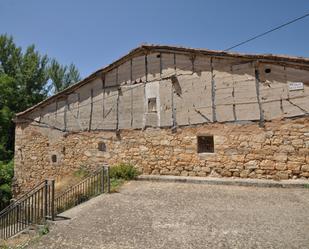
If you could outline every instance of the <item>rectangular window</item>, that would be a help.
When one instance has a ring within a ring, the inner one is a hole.
[[[157,109],[156,98],[149,98],[148,101],[148,113],[156,113],[157,111]]]
[[[214,153],[214,137],[212,136],[198,136],[197,139],[197,143],[198,147],[197,149],[198,153]]]

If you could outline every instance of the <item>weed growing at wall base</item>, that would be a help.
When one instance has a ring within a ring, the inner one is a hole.
[[[112,179],[116,179],[131,180],[135,179],[138,175],[139,174],[136,168],[132,165],[128,163],[120,163],[116,165],[115,165],[110,168],[110,176]]]
[[[111,193],[118,192],[119,188],[128,180],[132,180],[136,178],[137,177],[139,173],[136,168],[132,165],[128,163],[120,163],[115,165],[110,168],[110,176],[111,190],[110,188]]]

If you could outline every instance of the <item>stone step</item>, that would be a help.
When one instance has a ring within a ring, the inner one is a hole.
[[[172,182],[179,182],[199,184],[223,185],[245,186],[260,187],[266,187],[289,188],[308,188],[309,192],[309,180],[302,180],[298,179],[292,180],[283,180],[279,181],[262,179],[251,179],[231,178],[233,177],[226,178],[204,177],[179,176],[155,175],[141,175],[137,177],[137,180],[151,181]]]

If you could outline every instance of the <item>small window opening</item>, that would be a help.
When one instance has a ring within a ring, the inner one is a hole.
[[[57,155],[52,155],[51,158],[52,162],[55,163],[57,162]]]
[[[98,150],[104,152],[106,152],[106,144],[103,142],[99,142],[98,145]]]
[[[157,54],[156,57],[159,58],[161,57],[161,54]]]
[[[148,101],[148,113],[156,113],[157,111],[156,98],[149,98]]]
[[[214,140],[213,136],[199,136],[197,137],[198,147],[198,153],[214,153]]]
[[[270,68],[267,68],[265,69],[265,73],[268,73],[266,74],[271,73],[271,69]]]

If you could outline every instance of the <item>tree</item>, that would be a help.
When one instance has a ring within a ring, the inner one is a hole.
[[[65,66],[61,65],[54,59],[52,59],[49,68],[49,74],[51,81],[52,79],[53,85],[54,93],[56,93],[63,90],[72,84],[78,82],[80,79],[80,75],[75,65],[71,64],[69,66]]]
[[[42,56],[36,51],[34,45],[28,47],[23,54],[22,50],[13,43],[13,38],[2,34],[0,37],[0,152],[1,150],[0,161],[7,161],[11,159],[13,154],[14,140],[14,125],[12,121],[14,114],[23,110],[43,100],[47,95],[46,83],[49,77],[47,72],[48,60],[46,55]]]
[[[60,91],[72,84],[80,80],[80,75],[75,65],[64,66],[59,64],[55,59],[50,60],[46,55],[42,55],[36,50],[34,45],[27,47],[24,53],[21,48],[16,46],[12,37],[5,35],[0,35],[0,161],[6,161],[12,158],[12,154],[14,145],[14,125],[11,120],[16,112],[20,112],[32,106],[45,99],[51,92],[51,87],[56,92]]]
[[[12,196],[11,195],[11,187],[13,175],[13,164],[12,162],[5,164],[1,162],[0,163],[0,210],[9,202]]]
[[[13,171],[9,171],[13,167],[10,161],[13,158],[15,129],[12,119],[16,113],[20,112],[32,106],[45,99],[51,92],[51,87],[56,92],[60,91],[72,84],[80,80],[79,72],[73,64],[66,66],[61,65],[54,59],[50,60],[46,55],[42,55],[36,50],[34,45],[27,47],[24,52],[21,48],[16,46],[12,37],[5,35],[0,35],[0,197],[0,202],[10,198],[10,191],[7,190],[11,183],[6,177],[12,177]],[[10,172],[7,174],[2,172]]]

